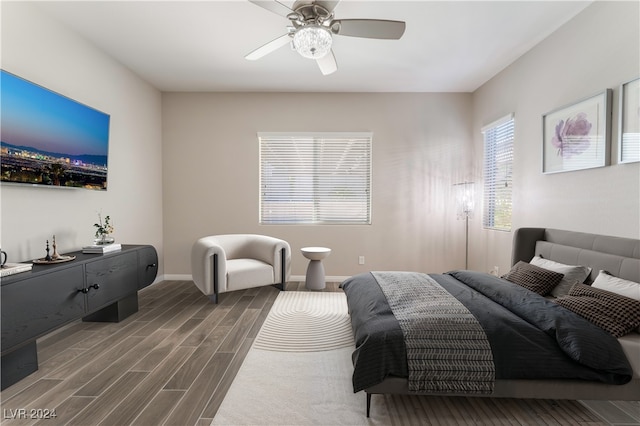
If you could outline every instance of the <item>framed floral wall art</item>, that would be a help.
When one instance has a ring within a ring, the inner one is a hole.
[[[628,163],[640,161],[640,78],[621,84],[620,91],[619,125],[618,140],[618,163]]]
[[[555,110],[543,115],[543,173],[555,173],[599,167],[609,165],[610,159],[611,107],[612,89],[606,89],[605,91],[591,97]]]

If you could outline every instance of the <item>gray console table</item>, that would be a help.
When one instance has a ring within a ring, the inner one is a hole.
[[[156,279],[158,259],[155,247],[148,245],[123,245],[121,251],[104,254],[64,253],[77,257],[73,261],[50,265],[33,265],[32,270],[2,278],[0,285],[1,311],[1,390],[5,389],[38,369],[36,339],[70,322],[81,318],[85,321],[118,322],[138,311],[138,290],[150,285]]]

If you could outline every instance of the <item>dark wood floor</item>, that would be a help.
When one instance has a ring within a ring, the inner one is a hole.
[[[213,304],[189,281],[164,281],[140,292],[140,311],[120,323],[94,323],[74,322],[38,340],[39,371],[0,393],[3,425],[41,424],[46,425],[208,425],[212,420],[279,291],[271,286],[223,294],[218,305]],[[618,403],[603,401],[591,408],[598,413],[616,419],[609,424],[636,424],[629,413],[640,412],[640,406],[638,402]],[[52,419],[23,419],[21,413],[43,415],[54,411],[56,416]],[[303,283],[287,283],[287,290],[305,290]],[[336,283],[328,283],[326,291],[341,291]]]
[[[212,304],[190,281],[164,281],[140,292],[140,311],[120,323],[97,323],[75,322],[38,340],[39,371],[0,393],[4,424],[19,425],[27,424],[114,425],[140,424],[151,425],[203,425],[211,422],[279,291],[272,286],[222,294],[219,305]],[[14,417],[21,417],[21,409],[41,415],[55,411],[56,419],[42,419],[38,422]],[[304,290],[303,283],[287,283],[287,290]],[[326,291],[338,291],[338,283],[328,283]]]

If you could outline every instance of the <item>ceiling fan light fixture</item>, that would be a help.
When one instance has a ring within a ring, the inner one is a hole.
[[[316,25],[306,25],[297,29],[293,37],[293,44],[296,51],[303,57],[311,59],[319,59],[323,57],[331,50],[332,42],[332,36],[329,30],[323,27]]]

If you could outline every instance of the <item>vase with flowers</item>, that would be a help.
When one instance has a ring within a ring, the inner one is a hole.
[[[98,223],[93,224],[96,229],[95,235],[96,239],[94,241],[95,244],[100,245],[112,244],[115,240],[115,239],[109,235],[114,231],[114,228],[110,221],[111,220],[109,215],[105,216],[103,221],[102,215],[99,212],[98,216],[99,220]]]

